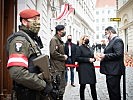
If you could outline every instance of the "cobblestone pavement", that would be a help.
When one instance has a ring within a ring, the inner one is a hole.
[[[100,74],[99,69],[100,68],[96,68],[96,73],[97,81],[96,88],[97,86],[96,90],[97,89],[98,100],[109,100],[107,89],[106,85],[105,76],[106,75]],[[78,78],[78,74],[75,70],[75,83],[76,87],[73,87],[70,85],[70,81],[68,83],[66,87],[66,92],[65,90],[64,99],[62,100],[80,100],[79,97],[79,87]],[[133,100],[133,67],[127,67],[126,70],[126,100]],[[90,91],[89,85],[87,85],[85,91],[85,96],[86,100],[92,100],[91,96]],[[121,80],[121,93],[123,97],[123,86],[122,81],[123,83],[123,77]],[[70,80],[70,78],[68,79]],[[121,99],[123,100],[123,98]]]

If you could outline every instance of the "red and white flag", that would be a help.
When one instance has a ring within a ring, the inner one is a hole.
[[[73,5],[69,5],[69,10],[66,17],[75,10],[72,6]]]
[[[64,4],[61,8],[61,12],[57,18],[54,20],[61,20],[63,17],[68,11],[69,4]]]
[[[7,68],[14,66],[22,66],[26,68],[28,68],[28,58],[23,54],[11,54],[9,57],[7,65]]]
[[[69,14],[74,11],[74,7],[73,9],[72,5],[66,4],[65,3],[62,7],[61,13],[59,15],[55,20],[57,21],[61,21],[67,17],[68,17]]]

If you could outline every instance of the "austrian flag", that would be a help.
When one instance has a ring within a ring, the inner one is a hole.
[[[74,7],[73,9],[72,5],[68,4],[64,4],[61,9],[61,14],[60,12],[59,16],[54,20],[61,21],[67,17],[68,17],[69,14],[74,11]]]
[[[7,64],[7,68],[14,66],[22,66],[26,68],[28,68],[28,58],[23,54],[11,54],[9,57],[8,63]]]

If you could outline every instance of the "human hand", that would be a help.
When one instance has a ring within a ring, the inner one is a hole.
[[[104,53],[100,53],[99,58],[100,56],[100,62],[105,56],[105,54]]]
[[[95,58],[89,58],[89,60],[91,63],[95,62]]]
[[[69,71],[69,68],[67,66],[66,70]]]
[[[99,53],[94,53],[94,58],[98,61],[100,61],[100,58]]]
[[[64,55],[65,59],[66,61],[68,57],[67,55]]]
[[[75,62],[75,65],[78,65],[78,62]]]
[[[50,93],[53,89],[53,87],[51,83],[47,83],[46,86],[42,92],[43,95],[45,96]]]
[[[100,61],[104,58],[105,54],[101,53],[96,53],[95,52],[94,57],[97,61]]]

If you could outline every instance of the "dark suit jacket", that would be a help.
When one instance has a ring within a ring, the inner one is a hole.
[[[123,39],[121,39],[117,36],[113,38],[105,48],[104,51],[105,57],[100,63],[101,68],[100,66],[100,72],[104,74],[115,75],[121,75],[123,74],[125,69],[124,62],[124,44],[122,40]]]
[[[72,64],[76,63],[75,62],[75,58],[76,50],[77,45],[73,43],[71,43],[71,54]],[[67,41],[65,44],[65,46],[64,50],[66,55],[69,56],[69,52],[68,43]],[[69,64],[69,61],[68,60],[65,62]]]
[[[76,61],[77,61],[79,65],[78,69],[79,79],[79,83],[82,84],[92,84],[96,83],[96,78],[94,64],[92,63],[90,63],[89,58],[94,58],[94,53],[92,52],[94,52],[92,48],[87,48],[86,46],[82,45],[78,47],[77,46],[76,55]]]

